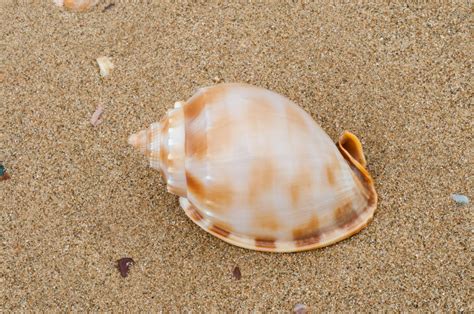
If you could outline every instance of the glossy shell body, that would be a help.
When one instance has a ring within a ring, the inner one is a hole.
[[[365,160],[359,140],[349,132],[344,132],[336,146],[311,117],[292,101],[272,91],[244,84],[220,84],[200,90],[185,103],[177,103],[174,109],[170,110],[160,122],[152,124],[149,128],[131,136],[129,142],[140,149],[148,157],[151,166],[161,171],[166,179],[168,191],[180,196],[180,205],[194,222],[210,233],[234,245],[255,250],[279,252],[301,251],[328,245],[348,237],[365,227],[372,218],[376,207],[376,195],[372,180],[365,168]]]

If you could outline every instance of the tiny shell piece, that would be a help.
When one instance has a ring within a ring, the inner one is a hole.
[[[69,10],[78,12],[82,12],[86,11],[90,9],[97,4],[99,0],[54,0],[54,3],[58,6],[63,7]]]
[[[307,307],[303,304],[298,303],[298,304],[295,305],[293,309],[293,313],[298,314],[306,314],[307,312]]]
[[[458,194],[452,194],[451,196],[454,201],[459,204],[463,205],[467,205],[469,203],[469,199],[466,195]]]
[[[93,114],[91,118],[90,123],[95,127],[102,123],[104,121],[101,119],[102,113],[103,115],[104,108],[100,105],[99,105],[96,110]]]
[[[96,59],[96,60],[99,66],[101,76],[104,77],[108,76],[110,72],[114,67],[114,66],[109,57],[103,56]]]

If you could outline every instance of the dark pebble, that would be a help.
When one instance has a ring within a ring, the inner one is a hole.
[[[110,9],[116,5],[113,3],[111,3],[105,7],[102,12],[104,12]]]
[[[117,261],[118,265],[118,268],[120,272],[122,277],[124,277],[124,278],[128,276],[128,274],[130,266],[134,264],[134,260],[131,258],[123,258]]]
[[[10,179],[10,175],[7,172],[6,168],[1,164],[0,165],[0,181],[1,181],[5,180]]]
[[[237,265],[233,270],[232,275],[233,273],[233,276],[235,279],[240,280],[241,278],[241,272],[239,267]]]

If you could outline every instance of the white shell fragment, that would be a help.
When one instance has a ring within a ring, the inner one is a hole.
[[[67,9],[72,11],[83,12],[89,10],[99,2],[99,0],[54,0],[54,2],[57,6],[66,8]]]
[[[179,202],[188,217],[204,230],[231,244],[250,249],[273,252],[290,252],[307,250],[326,246],[347,238],[363,229],[372,219],[377,203],[377,196],[372,178],[367,170],[361,143],[355,135],[347,131],[343,132],[336,145],[309,114],[286,97],[266,89],[244,84],[219,84],[198,90],[191,98],[184,102],[179,102],[167,112],[160,122],[151,123],[150,127],[130,136],[129,143],[145,154],[151,166],[163,174],[169,192],[180,196]]]
[[[102,117],[102,116],[104,109],[103,107],[99,105],[96,110],[93,114],[90,120],[90,123],[95,127],[102,123],[103,122]]]
[[[303,304],[299,303],[295,305],[293,309],[293,313],[298,314],[306,314],[307,312],[307,307]]]
[[[114,67],[114,66],[109,57],[103,56],[96,59],[96,60],[99,66],[101,76],[104,77],[108,76],[110,72]]]
[[[466,205],[469,204],[469,199],[466,195],[458,194],[451,194],[451,198],[457,203],[462,205]]]

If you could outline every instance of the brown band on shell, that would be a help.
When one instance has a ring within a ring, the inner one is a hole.
[[[226,230],[219,226],[215,224],[212,224],[209,229],[210,231],[215,233],[223,237],[228,237],[230,233],[230,231]]]
[[[321,233],[319,230],[313,233],[314,234],[307,235],[307,237],[299,239],[294,239],[295,246],[298,247],[303,247],[316,244],[317,243],[321,242]]]
[[[334,218],[338,226],[339,227],[344,229],[348,228],[356,222],[359,216],[357,212],[353,210],[353,206],[351,202],[349,202],[336,209],[334,213]]]
[[[201,113],[204,109],[206,104],[205,98],[205,94],[203,92],[200,96],[193,100],[193,98],[183,107],[185,126],[185,152],[186,156],[192,156],[195,158],[200,159],[204,157],[207,152],[207,141],[206,126],[204,121],[202,121],[198,124],[195,120]]]
[[[228,211],[233,200],[233,192],[230,186],[225,184],[219,183],[214,183],[207,186],[199,179],[194,176],[188,172],[186,172],[186,182],[188,191],[187,195],[192,195],[197,201],[205,205],[207,209],[211,209],[216,212],[223,212]]]
[[[321,237],[321,233],[319,219],[314,215],[308,222],[298,227],[293,230],[293,241],[297,247],[301,247],[313,244],[318,243]]]
[[[191,174],[188,172],[186,172],[186,182],[188,190],[188,193],[192,194],[194,196],[199,199],[204,198],[206,194],[206,189],[203,183]]]
[[[273,238],[255,238],[255,245],[256,247],[265,248],[276,248],[276,240]]]
[[[193,221],[199,221],[203,219],[203,217],[199,212],[194,205],[190,204],[190,206],[188,210],[187,210],[190,217]]]
[[[310,220],[307,222],[294,229],[293,228],[292,235],[293,233],[293,238],[295,241],[303,239],[309,237],[314,236],[315,233],[318,232],[320,225],[319,220],[316,216],[312,216]]]
[[[218,100],[218,98],[223,96],[227,88],[224,84],[220,86],[215,86],[211,88],[207,88],[199,91],[185,103],[183,107],[185,126],[185,152],[186,156],[192,156],[198,159],[205,157],[207,153],[207,138],[205,121],[196,120],[202,113],[205,109],[205,107],[214,103]]]
[[[201,91],[203,92],[197,94],[193,97],[188,100],[188,101],[183,107],[185,119],[187,122],[191,122],[197,118],[205,108],[207,99],[205,91]]]

